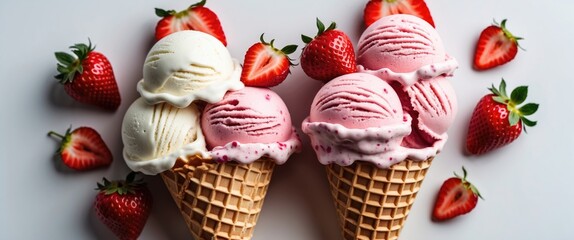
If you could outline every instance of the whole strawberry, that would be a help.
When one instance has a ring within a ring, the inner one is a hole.
[[[48,135],[59,138],[62,141],[58,152],[64,164],[72,169],[80,171],[89,170],[102,167],[106,167],[110,165],[113,159],[111,152],[97,131],[89,127],[80,127],[72,131],[70,127],[63,136],[53,131],[49,131]]]
[[[313,38],[302,35],[303,42],[307,44],[304,48],[300,60],[301,66],[306,75],[316,80],[327,82],[336,77],[346,74],[356,72],[356,65],[354,49],[352,43],[347,35],[343,31],[337,30],[334,21],[326,30],[323,23],[317,18],[316,23],[318,30],[317,35]]]
[[[474,154],[482,154],[492,150],[506,145],[515,140],[526,126],[532,127],[536,125],[536,121],[529,120],[526,116],[531,115],[537,111],[539,105],[535,103],[528,103],[520,106],[526,99],[528,90],[528,86],[520,86],[512,91],[510,97],[507,96],[505,82],[503,78],[498,89],[493,86],[489,89],[492,93],[482,97],[476,106],[470,121],[466,142],[466,148],[469,153]]]
[[[366,5],[364,11],[363,17],[366,26],[368,26],[382,17],[394,14],[410,14],[418,17],[425,20],[434,27],[434,22],[429,10],[424,0],[370,0]]]
[[[117,84],[111,64],[108,60],[102,53],[94,51],[95,47],[92,46],[90,41],[89,46],[83,43],[74,45],[70,47],[75,56],[64,52],[56,52],[55,55],[58,61],[57,68],[59,74],[55,76],[64,87],[65,91],[74,99],[79,102],[98,106],[110,110],[115,110],[119,107],[121,100]]]
[[[478,70],[484,70],[493,68],[509,62],[514,59],[517,54],[519,46],[518,41],[524,38],[514,36],[506,27],[506,18],[499,24],[496,22],[482,31],[475,49],[474,62],[474,68]]]
[[[443,221],[471,212],[476,206],[479,198],[483,199],[476,187],[466,180],[467,172],[463,166],[463,178],[454,173],[455,177],[447,179],[442,185],[438,193],[432,216],[433,220],[438,221]]]
[[[141,180],[135,180],[136,172],[130,172],[124,181],[110,181],[103,177],[103,183],[97,183],[99,192],[96,197],[94,207],[98,217],[119,239],[126,240],[136,240],[141,233],[145,225],[150,214],[153,202],[152,196],[146,185]]]
[[[274,40],[272,40],[268,43],[264,39],[263,33],[260,37],[260,42],[254,44],[246,52],[243,65],[241,80],[246,86],[263,87],[270,87],[275,86],[284,81],[290,72],[290,68],[293,64],[288,56],[297,49],[297,45],[288,45],[280,50],[273,46]]]
[[[219,39],[225,46],[227,45],[226,38],[218,17],[213,11],[208,8],[204,7],[206,0],[202,0],[202,1],[191,5],[186,9],[178,12],[174,10],[165,10],[157,8],[154,10],[157,16],[161,17],[160,21],[157,23],[155,31],[155,37],[157,41],[166,36],[174,32],[185,30],[194,30],[207,33]]]

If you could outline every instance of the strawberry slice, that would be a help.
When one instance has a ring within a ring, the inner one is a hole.
[[[468,213],[476,207],[478,199],[482,197],[476,187],[466,180],[467,172],[463,166],[463,176],[462,178],[455,173],[454,174],[456,177],[449,178],[444,182],[439,191],[433,211],[433,220],[438,221],[443,221]]]
[[[113,159],[111,152],[97,131],[89,127],[80,127],[71,131],[70,127],[63,136],[53,131],[48,132],[48,136],[52,136],[61,139],[61,144],[58,153],[59,153],[64,164],[72,169],[80,171],[89,170],[101,167],[105,167],[110,165]]]
[[[155,32],[155,37],[157,41],[166,36],[174,32],[185,30],[194,30],[207,33],[219,39],[225,46],[227,45],[226,38],[218,17],[213,11],[208,8],[204,7],[206,0],[202,0],[201,2],[194,4],[182,11],[178,12],[174,10],[166,10],[155,8],[156,15],[162,18],[157,24]]]
[[[514,59],[517,54],[519,46],[518,41],[524,38],[514,36],[505,26],[507,20],[505,19],[499,24],[496,22],[482,31],[477,44],[474,57],[474,68],[478,70],[484,70],[496,67],[504,64]]]
[[[270,87],[275,86],[284,81],[290,72],[290,68],[293,64],[288,56],[290,54],[296,51],[298,45],[288,45],[280,50],[274,47],[273,44],[275,40],[271,40],[269,43],[264,40],[264,33],[260,37],[260,42],[253,44],[247,51],[244,60],[241,80],[246,86],[261,87]]]
[[[418,17],[425,20],[429,23],[434,27],[434,22],[429,10],[424,0],[370,0],[366,5],[363,16],[366,26],[370,25],[382,17],[394,14],[410,14]]]

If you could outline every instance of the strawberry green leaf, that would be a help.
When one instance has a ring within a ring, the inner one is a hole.
[[[532,127],[536,126],[537,122],[536,121],[532,121],[524,117],[521,118],[521,119],[525,126]]]
[[[288,55],[294,52],[295,52],[298,47],[297,45],[288,45],[284,47],[280,50],[285,54]]]
[[[334,22],[332,22],[326,30],[327,31],[334,30],[336,27],[336,23]]]
[[[317,36],[322,34],[325,30],[325,26],[317,17],[316,20],[316,25],[318,29],[318,31]]]
[[[506,99],[502,97],[498,96],[494,96],[492,99],[497,102],[502,104],[506,104]]]
[[[502,79],[499,87],[500,96],[504,96],[506,99],[508,95],[507,96],[506,87],[506,83],[504,79]]]
[[[511,111],[509,117],[509,122],[510,126],[514,126],[515,125],[519,122],[520,118],[520,115],[513,111]]]
[[[520,86],[516,88],[511,92],[510,100],[516,105],[518,105],[522,103],[526,100],[528,91],[528,87],[526,86]]]
[[[534,113],[538,110],[539,104],[533,103],[529,103],[519,108],[521,115],[526,116],[532,115]]]
[[[71,55],[67,53],[63,52],[56,52],[55,55],[56,59],[63,65],[71,65],[76,59]]]
[[[204,6],[206,2],[206,0],[201,0],[201,1],[190,6],[189,9],[200,6]]]
[[[305,35],[301,35],[302,41],[307,44],[308,43],[309,43],[314,39]]]
[[[176,13],[176,11],[172,10],[166,10],[158,8],[155,8],[155,14],[159,17],[165,17],[173,15],[177,14]]]

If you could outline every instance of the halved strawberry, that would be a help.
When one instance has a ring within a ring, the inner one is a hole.
[[[193,4],[185,10],[178,12],[174,10],[165,10],[157,8],[155,9],[156,15],[163,18],[157,23],[155,35],[157,41],[158,40],[174,32],[185,30],[194,30],[207,33],[219,39],[225,46],[227,45],[226,38],[218,17],[213,11],[208,8],[204,7],[206,0],[202,0],[201,2]]]
[[[429,10],[424,0],[370,0],[365,7],[363,16],[366,26],[368,26],[382,17],[394,14],[410,14],[418,17],[425,20],[429,23],[434,27],[434,22]]]
[[[462,178],[455,173],[454,174],[456,177],[449,178],[444,182],[439,191],[433,211],[433,220],[438,221],[444,221],[469,212],[476,207],[479,196],[482,200],[482,197],[476,187],[466,180],[467,172],[463,166],[463,176]]]
[[[111,152],[97,131],[89,127],[80,127],[71,131],[70,127],[63,136],[53,131],[48,132],[48,136],[53,136],[61,139],[61,145],[58,151],[64,164],[72,169],[80,171],[109,166],[113,159]]]
[[[297,45],[288,45],[280,50],[274,47],[273,44],[275,40],[271,40],[269,43],[264,40],[264,33],[260,37],[260,42],[253,44],[247,51],[244,60],[241,80],[246,86],[263,87],[271,87],[282,83],[290,72],[290,68],[293,64],[288,56],[290,54],[297,50]]]
[[[474,57],[474,67],[478,70],[484,70],[496,67],[497,66],[502,65],[514,59],[517,54],[518,48],[519,46],[518,41],[524,38],[514,36],[505,26],[507,20],[505,19],[499,24],[496,22],[482,31],[477,44]]]

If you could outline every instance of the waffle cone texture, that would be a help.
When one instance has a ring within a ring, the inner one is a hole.
[[[349,166],[342,166],[335,164],[326,165],[326,170],[331,192],[337,211],[344,239],[380,239],[391,240],[398,239],[401,230],[432,161],[432,157],[424,161],[418,161],[406,160],[392,166],[388,169],[380,169],[370,162],[357,161]]]
[[[276,164],[271,159],[263,158],[257,160],[250,164],[241,164],[234,162],[218,163],[207,160],[203,160],[196,155],[185,161],[179,158],[172,169],[161,174],[163,180],[178,207],[194,238],[198,240],[227,239],[251,239],[257,220],[259,216],[273,171]]]

